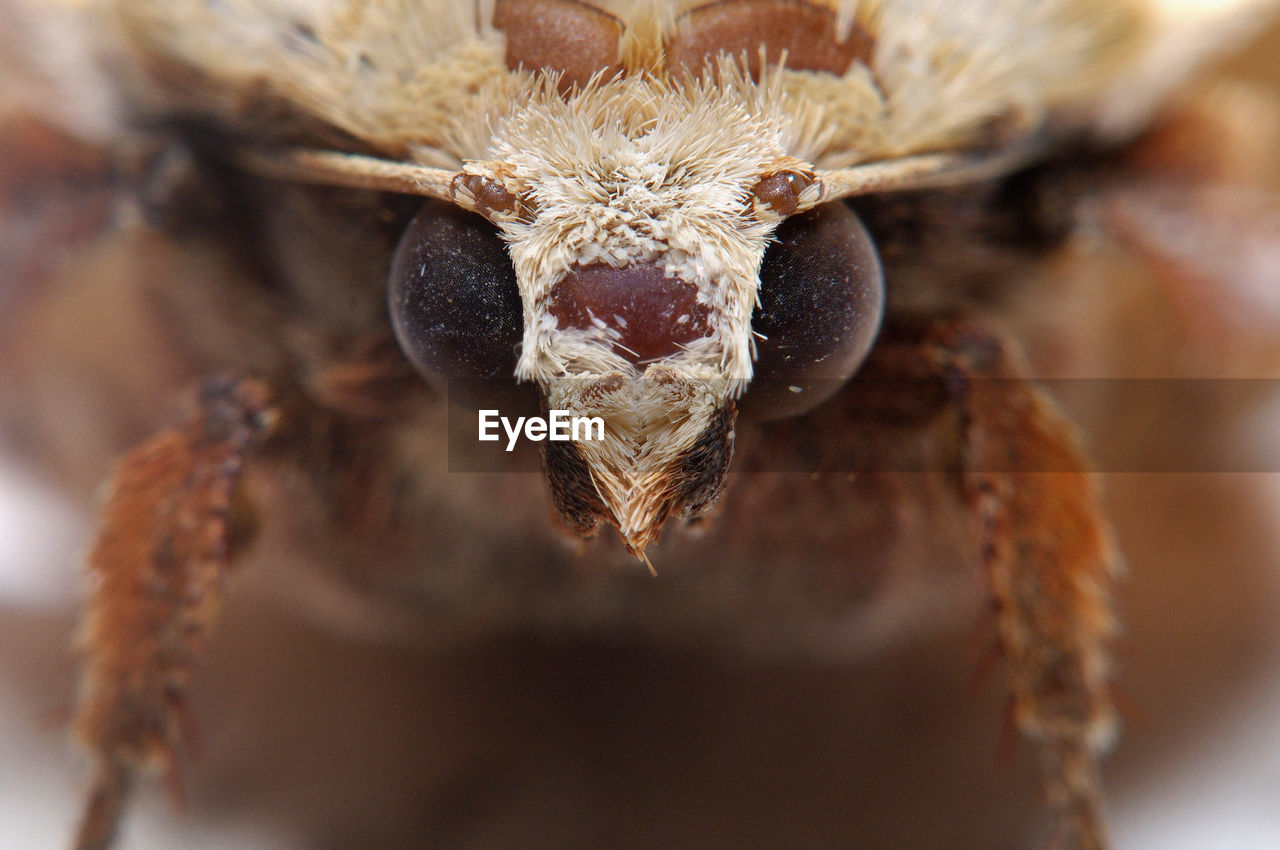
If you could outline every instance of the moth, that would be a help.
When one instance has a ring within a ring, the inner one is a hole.
[[[52,467],[99,472],[101,455],[122,453],[105,486],[78,646],[84,665],[73,725],[95,768],[76,847],[109,847],[139,777],[176,770],[188,720],[187,687],[233,570],[257,560],[281,583],[360,600],[328,611],[357,630],[402,636],[441,626],[678,635],[756,646],[878,645],[939,599],[987,600],[1015,728],[1037,752],[1056,847],[1108,847],[1098,762],[1116,736],[1109,653],[1117,626],[1109,598],[1121,561],[1077,430],[1036,380],[1036,335],[1017,308],[1101,274],[1097,265],[1054,263],[1090,228],[1152,262],[1179,253],[1113,204],[1130,168],[1178,172],[1210,183],[1241,163],[1203,140],[1230,138],[1197,112],[1182,146],[1133,143],[1189,72],[1275,4],[979,0],[721,0],[717,2],[154,0],[5,5],[23,32],[64,34],[15,47],[32,87],[10,90],[5,208],[36,236],[13,252],[5,298],[16,317],[4,341],[6,430]],[[492,407],[600,418],[604,438],[541,444],[541,475],[450,472],[464,448],[450,417]],[[78,426],[58,406],[70,386],[97,416]],[[21,203],[30,178],[57,187],[33,208]],[[190,386],[185,420],[163,405]],[[104,358],[129,359],[132,368],[86,368]],[[603,537],[576,555],[564,539]]]

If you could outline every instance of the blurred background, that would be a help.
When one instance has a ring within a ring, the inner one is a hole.
[[[945,635],[925,653],[889,652],[883,663],[913,673],[878,679],[857,666],[702,658],[656,648],[538,642],[515,635],[488,643],[420,652],[344,641],[245,595],[234,595],[195,682],[193,702],[203,738],[202,755],[184,768],[189,806],[181,812],[159,780],[143,786],[120,846],[129,850],[412,846],[413,829],[456,838],[439,846],[720,846],[739,810],[776,812],[778,822],[865,819],[870,846],[984,846],[958,838],[977,821],[984,836],[1014,835],[1034,817],[1036,796],[1027,752],[1001,741],[998,685],[974,688],[964,633]],[[1280,474],[1112,474],[1107,483],[1131,569],[1121,595],[1125,632],[1119,652],[1125,731],[1107,772],[1117,848],[1147,850],[1190,847],[1272,850],[1280,837],[1280,594],[1275,566],[1280,547]],[[62,731],[75,676],[67,646],[73,623],[75,563],[86,539],[85,516],[7,462],[0,477],[0,848],[65,847],[87,776]],[[739,846],[828,846],[819,827],[794,844],[763,831]],[[666,823],[627,822],[626,812],[668,812]],[[844,793],[867,785],[884,796],[845,801]],[[938,845],[953,818],[956,842]],[[1020,813],[976,814],[992,805]],[[987,846],[1020,847],[1011,837]]]

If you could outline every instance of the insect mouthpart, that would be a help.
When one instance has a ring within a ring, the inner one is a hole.
[[[601,523],[615,525],[628,549],[639,557],[671,516],[693,517],[714,503],[723,486],[733,448],[736,391],[746,380],[724,364],[724,320],[705,294],[660,255],[614,265],[597,261],[571,266],[550,288],[539,306],[542,325],[555,327],[545,341],[546,350],[563,358],[558,370],[538,376],[546,407],[603,420],[605,439],[544,447],[544,459],[554,498],[563,515],[578,533],[588,534]]]
[[[733,451],[736,404],[719,381],[710,380],[666,360],[651,364],[640,375],[615,371],[602,376],[575,376],[551,383],[546,392],[548,406],[568,409],[579,415],[600,416],[605,422],[606,440],[547,444],[544,456],[553,498],[568,523],[581,534],[590,533],[602,522],[616,526],[628,550],[640,557],[670,517],[695,517],[711,506],[722,492]]]
[[[555,320],[559,337],[587,337],[565,373],[543,383],[548,406],[604,419],[608,439],[597,443],[562,444],[546,449],[547,470],[558,506],[578,532],[589,533],[601,520],[616,526],[630,550],[640,555],[670,517],[694,517],[712,506],[723,488],[733,450],[739,392],[746,385],[743,403],[758,420],[804,414],[835,393],[861,365],[876,338],[884,308],[884,278],[874,244],[856,215],[844,203],[830,203],[785,221],[763,257],[755,287],[758,304],[749,326],[712,329],[725,319],[699,300],[697,287],[665,272],[659,262],[639,262],[618,268],[598,264],[575,268],[554,285],[547,297],[547,314]],[[749,383],[716,358],[734,332],[755,334],[755,374]]]

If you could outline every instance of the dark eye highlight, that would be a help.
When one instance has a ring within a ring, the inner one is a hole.
[[[490,224],[479,216],[442,202],[432,201],[422,208],[408,226],[395,251],[389,278],[389,305],[396,336],[402,349],[428,380],[440,389],[450,382],[478,384],[501,379],[512,382],[523,330],[522,305],[507,248]]]
[[[783,221],[763,259],[760,274],[759,306],[752,317],[752,332],[758,333],[754,377],[739,405],[744,415],[759,419],[775,419],[800,415],[833,395],[863,362],[877,335],[884,309],[884,275],[875,246],[858,217],[844,203],[830,203]]]

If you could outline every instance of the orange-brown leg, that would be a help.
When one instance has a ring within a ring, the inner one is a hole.
[[[273,417],[265,385],[253,379],[215,378],[203,385],[196,414],[181,427],[158,434],[126,455],[110,481],[98,531],[88,556],[89,596],[77,642],[85,661],[73,729],[96,761],[93,784],[75,846],[81,850],[110,846],[132,787],[140,774],[165,769],[176,779],[176,757],[186,721],[184,705],[190,669],[217,614],[230,561],[233,498],[246,453],[259,441]]]
[[[877,360],[889,370],[944,384],[959,409],[962,486],[974,521],[982,568],[994,605],[999,645],[1007,667],[1013,722],[1038,751],[1048,799],[1056,817],[1052,847],[1076,850],[1100,850],[1109,846],[1102,808],[1098,760],[1115,735],[1114,713],[1109,688],[1109,647],[1115,628],[1109,593],[1120,562],[1102,509],[1098,485],[1072,425],[1033,381],[1015,346],[972,320],[933,320],[891,333]]]

